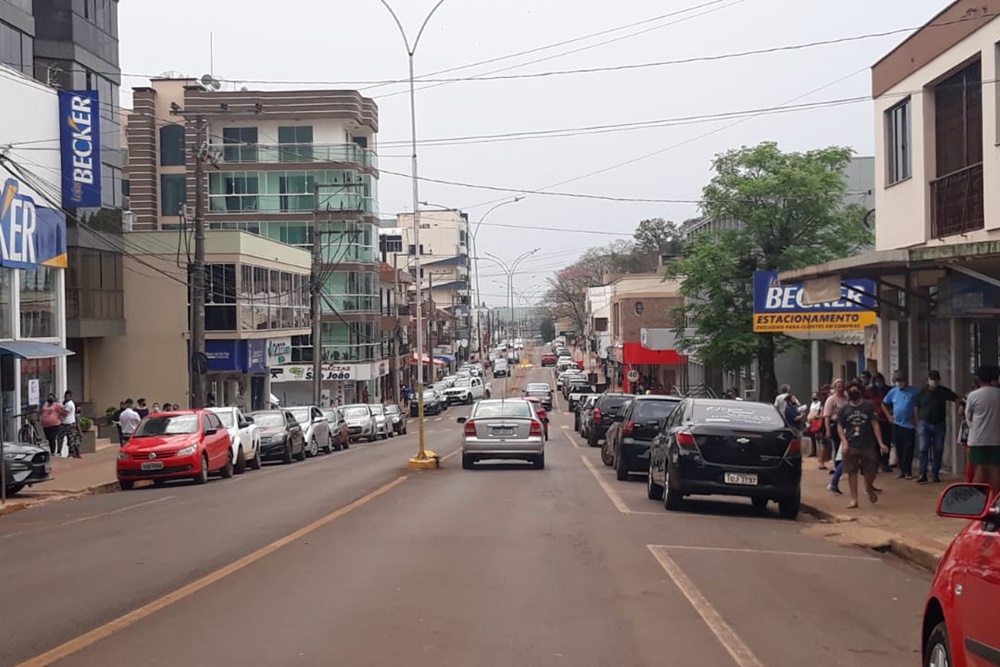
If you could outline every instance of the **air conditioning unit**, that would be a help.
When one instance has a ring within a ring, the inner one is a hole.
[[[128,210],[123,211],[122,224],[122,228],[124,232],[129,232],[133,231],[133,229],[135,218],[134,213]]]

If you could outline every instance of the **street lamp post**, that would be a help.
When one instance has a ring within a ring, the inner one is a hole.
[[[505,261],[490,253],[484,252],[485,257],[496,263],[507,276],[507,299],[508,313],[512,322],[514,318],[513,313],[513,278],[521,262],[540,251],[540,247],[532,250],[525,252],[508,265]]]
[[[418,370],[417,390],[418,412],[418,454],[409,460],[409,467],[417,469],[437,468],[438,458],[433,452],[428,452],[425,447],[424,396],[424,345],[422,327],[422,278],[420,274],[420,222],[418,165],[415,90],[414,56],[424,31],[432,17],[445,0],[438,0],[423,21],[412,44],[399,18],[387,0],[380,0],[391,15],[401,35],[408,58],[411,135],[412,156],[411,161],[412,198],[414,222],[414,241],[416,249],[414,263],[417,285],[417,305],[416,338]],[[427,354],[427,360],[431,362],[431,355]]]

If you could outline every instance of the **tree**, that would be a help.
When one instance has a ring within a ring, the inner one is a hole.
[[[592,248],[587,251],[575,262],[548,279],[549,289],[545,296],[552,319],[568,318],[580,333],[586,330],[587,316],[586,297],[588,288],[604,284],[604,275],[613,269],[611,257],[603,248]]]
[[[668,275],[682,280],[681,294],[686,300],[679,313],[695,332],[689,336],[681,332],[679,343],[683,350],[696,351],[702,362],[734,371],[757,360],[760,399],[771,399],[778,391],[774,365],[776,356],[792,342],[779,334],[753,334],[753,273],[758,270],[784,271],[848,256],[871,242],[871,235],[864,223],[864,211],[860,206],[845,204],[847,185],[843,172],[853,154],[849,148],[833,147],[800,153],[782,153],[775,142],[721,153],[713,160],[714,177],[704,189],[701,207],[706,218],[739,222],[732,230],[702,232],[686,242],[683,256],[668,266]]]
[[[544,341],[548,342],[555,339],[556,333],[555,323],[551,316],[545,315],[540,321],[539,327],[540,335]]]

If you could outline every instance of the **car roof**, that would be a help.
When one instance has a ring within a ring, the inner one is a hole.
[[[680,402],[684,400],[683,397],[668,395],[658,395],[655,394],[651,395],[638,395],[633,398],[638,401],[648,401],[650,400],[659,401]]]

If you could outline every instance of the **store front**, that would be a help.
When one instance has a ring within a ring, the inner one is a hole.
[[[625,342],[618,351],[621,355],[620,365],[621,383],[624,393],[636,393],[640,387],[644,390],[659,387],[672,388],[677,386],[680,378],[684,377],[684,368],[688,359],[674,350],[655,350],[644,348],[640,342]]]
[[[206,340],[206,356],[208,357],[207,392],[213,396],[217,405],[235,405],[246,411],[258,410],[267,407],[269,396],[267,365],[267,341],[262,339],[249,340]]]
[[[322,368],[322,404],[329,405],[333,402],[342,405],[361,402],[367,397],[368,402],[384,402],[380,391],[381,379],[389,374],[389,363],[387,359],[368,363],[323,363]],[[286,364],[269,367],[268,372],[271,384],[271,391],[280,401],[282,406],[309,405],[313,403],[313,364]]]

